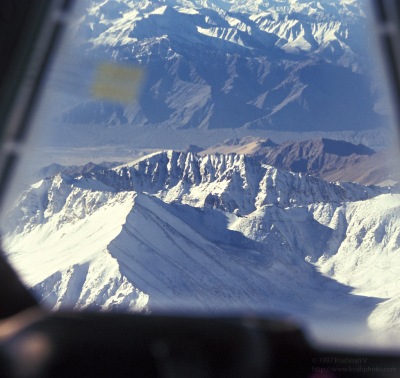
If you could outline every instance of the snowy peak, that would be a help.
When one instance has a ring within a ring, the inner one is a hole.
[[[317,224],[305,207],[288,209],[276,208],[261,209],[249,218],[226,214],[216,209],[199,209],[180,204],[168,204],[156,198],[140,193],[121,199],[121,194],[115,193],[87,219],[78,220],[75,224],[66,221],[55,231],[50,223],[32,229],[21,238],[17,235],[8,238],[9,248],[20,252],[12,255],[15,264],[23,268],[27,281],[50,308],[86,308],[96,310],[161,311],[243,311],[244,307],[257,311],[265,311],[265,306],[306,317],[311,308],[315,317],[324,316],[325,310],[334,312],[335,316],[346,316],[350,312],[336,313],[338,292],[324,296],[322,311],[313,299],[329,279],[315,274],[312,267],[303,259],[307,255],[320,255],[332,233],[327,227]],[[344,308],[353,310],[361,304],[361,299],[348,297],[346,288],[339,284],[334,284],[341,293],[338,298],[346,304]],[[320,230],[320,240],[309,244],[310,230],[316,227]],[[36,240],[39,248],[28,251],[27,245]],[[303,289],[304,297],[294,295],[299,284]],[[361,308],[368,308],[377,301],[372,299],[367,305],[365,299]],[[33,260],[41,269],[30,269]],[[54,244],[60,238],[64,238],[67,242]],[[42,233],[47,233],[48,238],[38,239]],[[288,235],[288,224],[295,230]],[[302,245],[301,249],[294,248],[296,244]]]
[[[219,154],[199,156],[191,152],[182,152],[170,150],[152,154],[128,164],[112,168],[87,172],[75,177],[59,174],[51,178],[45,179],[34,185],[21,196],[19,204],[13,211],[7,229],[19,232],[34,225],[47,223],[50,219],[57,224],[65,222],[75,222],[89,216],[117,193],[146,193],[159,198],[168,203],[180,203],[201,208],[215,208],[232,213],[244,215],[266,206],[274,205],[284,208],[290,206],[306,206],[317,203],[340,203],[365,200],[390,191],[388,188],[370,187],[349,183],[330,183],[318,178],[281,170],[262,163],[258,160],[244,155],[232,154]],[[63,208],[67,208],[63,215],[58,216]]]
[[[282,2],[252,2],[248,3],[200,1],[168,1],[154,2],[117,2],[113,5],[93,5],[89,12],[91,23],[96,17],[103,26],[100,33],[93,28],[93,41],[95,45],[108,45],[140,42],[144,44],[159,42],[159,38],[169,38],[171,43],[178,41],[185,41],[192,44],[197,43],[213,46],[212,39],[228,42],[225,48],[234,45],[255,51],[275,47],[288,53],[307,52],[314,51],[318,53],[334,45],[347,54],[352,50],[352,29],[365,15],[360,2],[354,2],[354,6],[338,2],[306,2],[302,3],[286,1]],[[224,45],[218,44],[219,49]]]
[[[152,9],[149,7],[158,8],[167,5],[183,10],[189,11],[195,9],[211,9],[235,13],[256,14],[264,12],[270,14],[275,12],[290,14],[295,13],[312,16],[326,17],[326,13],[330,11],[333,15],[344,14],[351,16],[359,16],[364,14],[363,2],[359,0],[322,0],[318,1],[298,0],[252,0],[246,1],[242,0],[238,1],[230,0],[168,0],[146,1],[124,1],[130,6],[135,5],[141,9]]]
[[[255,159],[248,156],[235,154],[219,154],[199,156],[190,152],[165,151],[129,165],[100,173],[94,173],[93,178],[118,189],[146,192],[165,198],[169,201],[187,201],[202,206],[206,205],[221,208],[231,212],[235,209],[241,213],[247,213],[258,207],[271,204],[278,204],[284,207],[293,204],[304,205],[317,202],[340,202],[366,199],[387,189],[370,188],[355,184],[337,183],[330,183],[311,177],[280,170],[273,167],[264,165]]]

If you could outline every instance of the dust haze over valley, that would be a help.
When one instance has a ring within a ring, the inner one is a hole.
[[[80,2],[86,13],[74,22],[49,77],[35,121],[37,129],[33,137],[40,147],[21,164],[21,193],[3,221],[2,231],[7,255],[32,291],[51,309],[81,309],[143,312],[244,313],[292,315],[321,337],[337,329],[337,341],[360,344],[380,338],[384,344],[400,331],[399,273],[400,235],[400,174],[395,169],[398,157],[392,150],[391,116],[375,63],[370,54],[375,42],[369,32],[367,2],[360,0],[282,1],[130,0]],[[117,101],[109,96],[119,96],[109,75],[110,61],[118,74],[137,78],[128,87],[134,96]],[[104,80],[106,90],[97,91],[97,80]],[[70,45],[78,40],[79,52]]]

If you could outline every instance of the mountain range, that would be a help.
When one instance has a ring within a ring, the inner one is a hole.
[[[84,16],[73,24],[75,49],[60,55],[54,66],[60,68],[49,75],[51,106],[42,122],[51,151],[64,148],[81,157],[111,147],[137,151],[130,161],[68,166],[54,163],[39,170],[36,182],[24,190],[1,224],[6,254],[35,295],[50,309],[82,309],[166,313],[222,314],[241,313],[290,315],[305,323],[321,337],[362,343],[386,332],[399,330],[398,250],[400,246],[399,175],[389,170],[394,155],[362,145],[323,137],[291,141],[266,139],[269,133],[349,133],[351,138],[368,130],[371,139],[380,134],[387,121],[380,85],[370,53],[367,4],[361,0],[253,0],[249,1],[219,0],[88,0]],[[119,93],[113,83],[128,73],[133,79]],[[115,101],[127,87],[130,100]]]
[[[85,39],[75,56],[69,60],[64,55],[62,69],[77,72],[79,81],[92,75],[84,70],[81,56],[86,52],[86,61],[110,61],[123,67],[138,67],[143,70],[144,79],[139,83],[140,90],[136,99],[124,104],[88,96],[60,112],[53,122],[64,126],[69,133],[63,133],[59,140],[65,142],[65,136],[77,130],[75,125],[80,125],[79,131],[83,133],[88,124],[101,125],[105,130],[104,140],[95,140],[105,145],[110,137],[107,130],[111,128],[114,140],[123,143],[136,140],[135,135],[151,130],[168,135],[164,130],[222,130],[243,129],[250,133],[255,130],[293,131],[298,132],[361,130],[376,129],[386,124],[377,77],[370,76],[375,70],[371,56],[371,41],[368,35],[368,9],[365,1],[255,1],[249,2],[172,0],[156,1],[126,1],[92,1],[87,14],[77,27],[77,39]],[[95,70],[96,63],[89,63],[90,68]]]
[[[331,183],[315,177],[281,170],[265,164],[249,156],[234,154],[197,155],[191,152],[163,151],[117,167],[86,171],[71,177],[62,173],[44,179],[31,186],[20,198],[3,227],[4,241],[9,258],[20,271],[25,281],[46,305],[53,309],[64,308],[151,312],[162,311],[206,313],[254,311],[263,315],[274,313],[294,315],[312,325],[323,321],[354,322],[380,331],[398,326],[397,320],[387,315],[399,308],[394,298],[398,295],[395,260],[399,242],[400,220],[396,214],[400,195],[389,187],[366,186],[353,183]],[[392,266],[390,275],[380,274],[387,266]]]
[[[236,154],[248,156],[259,162],[287,171],[301,173],[331,181],[355,182],[366,185],[397,185],[400,181],[400,173],[397,168],[397,151],[387,149],[376,151],[361,144],[356,145],[342,140],[336,140],[321,138],[299,141],[287,141],[279,144],[269,139],[248,136],[242,138],[230,139],[204,149],[195,145],[187,145],[182,151],[191,152],[200,156],[220,154]],[[54,163],[44,167],[34,174],[32,180],[38,180],[46,177],[50,177],[60,173],[73,177],[114,167],[123,164],[104,162],[99,164],[89,163],[82,165],[66,166]]]

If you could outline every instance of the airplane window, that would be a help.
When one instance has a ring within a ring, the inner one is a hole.
[[[400,332],[400,282],[400,198],[397,141],[394,118],[377,47],[369,1],[361,0],[268,0],[252,1],[230,0],[90,0],[76,2],[70,16],[65,18],[66,27],[43,83],[42,91],[30,123],[28,140],[8,194],[1,225],[5,253],[31,291],[49,310],[63,309],[152,313],[237,314],[289,317],[305,325],[315,339],[351,345],[393,345]]]

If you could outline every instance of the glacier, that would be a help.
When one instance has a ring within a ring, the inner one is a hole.
[[[400,195],[396,188],[371,186],[341,182],[331,183],[315,177],[274,168],[248,156],[233,154],[200,155],[170,150],[151,154],[124,165],[86,171],[79,168],[43,178],[23,193],[2,224],[3,243],[9,259],[21,274],[25,282],[47,307],[54,309],[82,309],[163,313],[227,314],[231,313],[291,316],[310,325],[331,322],[328,331],[335,324],[358,324],[363,335],[373,330],[399,330],[400,323],[396,315],[399,294],[397,264],[400,241]]]

